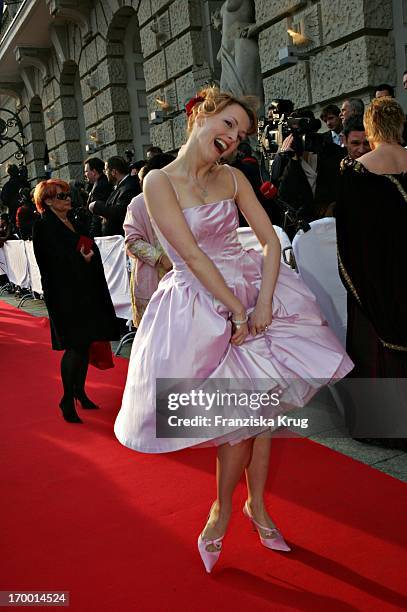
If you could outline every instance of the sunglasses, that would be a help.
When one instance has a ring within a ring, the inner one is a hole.
[[[57,194],[56,194],[55,198],[59,200],[66,200],[66,199],[71,197],[71,193],[69,192],[61,192]]]

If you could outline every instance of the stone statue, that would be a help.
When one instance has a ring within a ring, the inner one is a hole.
[[[255,23],[254,16],[254,0],[226,0],[220,10],[212,14],[212,23],[214,28],[222,31],[222,37],[221,46],[217,58],[220,62],[222,67],[220,85],[221,89],[232,93],[237,96],[246,95],[256,95],[263,106],[264,97],[259,52],[257,40],[258,28]]]

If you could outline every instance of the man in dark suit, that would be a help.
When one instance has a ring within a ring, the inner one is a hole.
[[[367,153],[371,150],[366,135],[362,117],[358,116],[352,116],[344,123],[343,132],[344,145],[350,158],[356,159]]]
[[[123,225],[128,205],[133,197],[137,195],[142,191],[137,177],[131,176],[129,173],[128,165],[122,157],[114,156],[108,159],[105,163],[105,171],[110,184],[115,185],[114,189],[105,202],[97,201],[91,203],[89,207],[92,212],[103,217],[102,232],[102,236],[124,235]]]
[[[102,159],[96,157],[92,157],[85,160],[84,165],[84,173],[88,182],[93,186],[88,196],[87,203],[88,207],[93,202],[98,201],[105,204],[113,189],[113,185],[108,181],[107,177],[104,173],[104,163]],[[91,237],[102,236],[102,217],[96,214],[92,214],[90,225],[90,233]]]
[[[326,143],[332,143],[342,147],[341,137],[342,127],[342,121],[340,117],[340,108],[333,104],[329,104],[323,108],[321,113],[320,118],[326,125],[329,131],[322,134],[323,141]]]

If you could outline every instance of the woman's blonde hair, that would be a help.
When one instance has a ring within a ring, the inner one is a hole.
[[[222,92],[217,86],[209,86],[199,91],[195,99],[196,103],[192,107],[188,116],[187,132],[190,134],[195,123],[198,112],[207,116],[215,115],[231,104],[238,104],[245,110],[250,120],[250,126],[247,135],[257,132],[257,115],[256,111],[258,106],[258,99],[254,96],[246,96],[238,97],[228,92]]]
[[[396,100],[390,97],[386,96],[373,99],[364,114],[364,124],[368,140],[372,142],[388,142],[401,141],[405,118],[404,112]]]

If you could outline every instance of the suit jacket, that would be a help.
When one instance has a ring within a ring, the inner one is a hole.
[[[332,132],[331,130],[328,130],[320,135],[324,144],[325,145],[330,144],[334,144],[337,146],[341,146],[339,145],[333,141]]]
[[[93,202],[98,201],[101,203],[105,203],[114,189],[113,185],[108,180],[106,175],[102,174],[98,180],[94,183],[90,192],[89,193],[87,203],[88,205]],[[91,237],[102,236],[102,218],[96,214],[92,214],[90,224],[89,232]]]
[[[89,193],[87,201],[88,205],[92,202],[97,201],[106,202],[106,201],[114,189],[113,185],[109,182],[105,174],[102,174],[98,180],[94,183],[90,192]]]
[[[112,192],[107,199],[105,203],[101,201],[96,201],[93,212],[98,215],[104,217],[102,232],[102,236],[120,235],[124,235],[123,224],[127,210],[127,207],[133,197],[140,193],[141,189],[138,178],[134,176],[128,175],[122,181]]]

